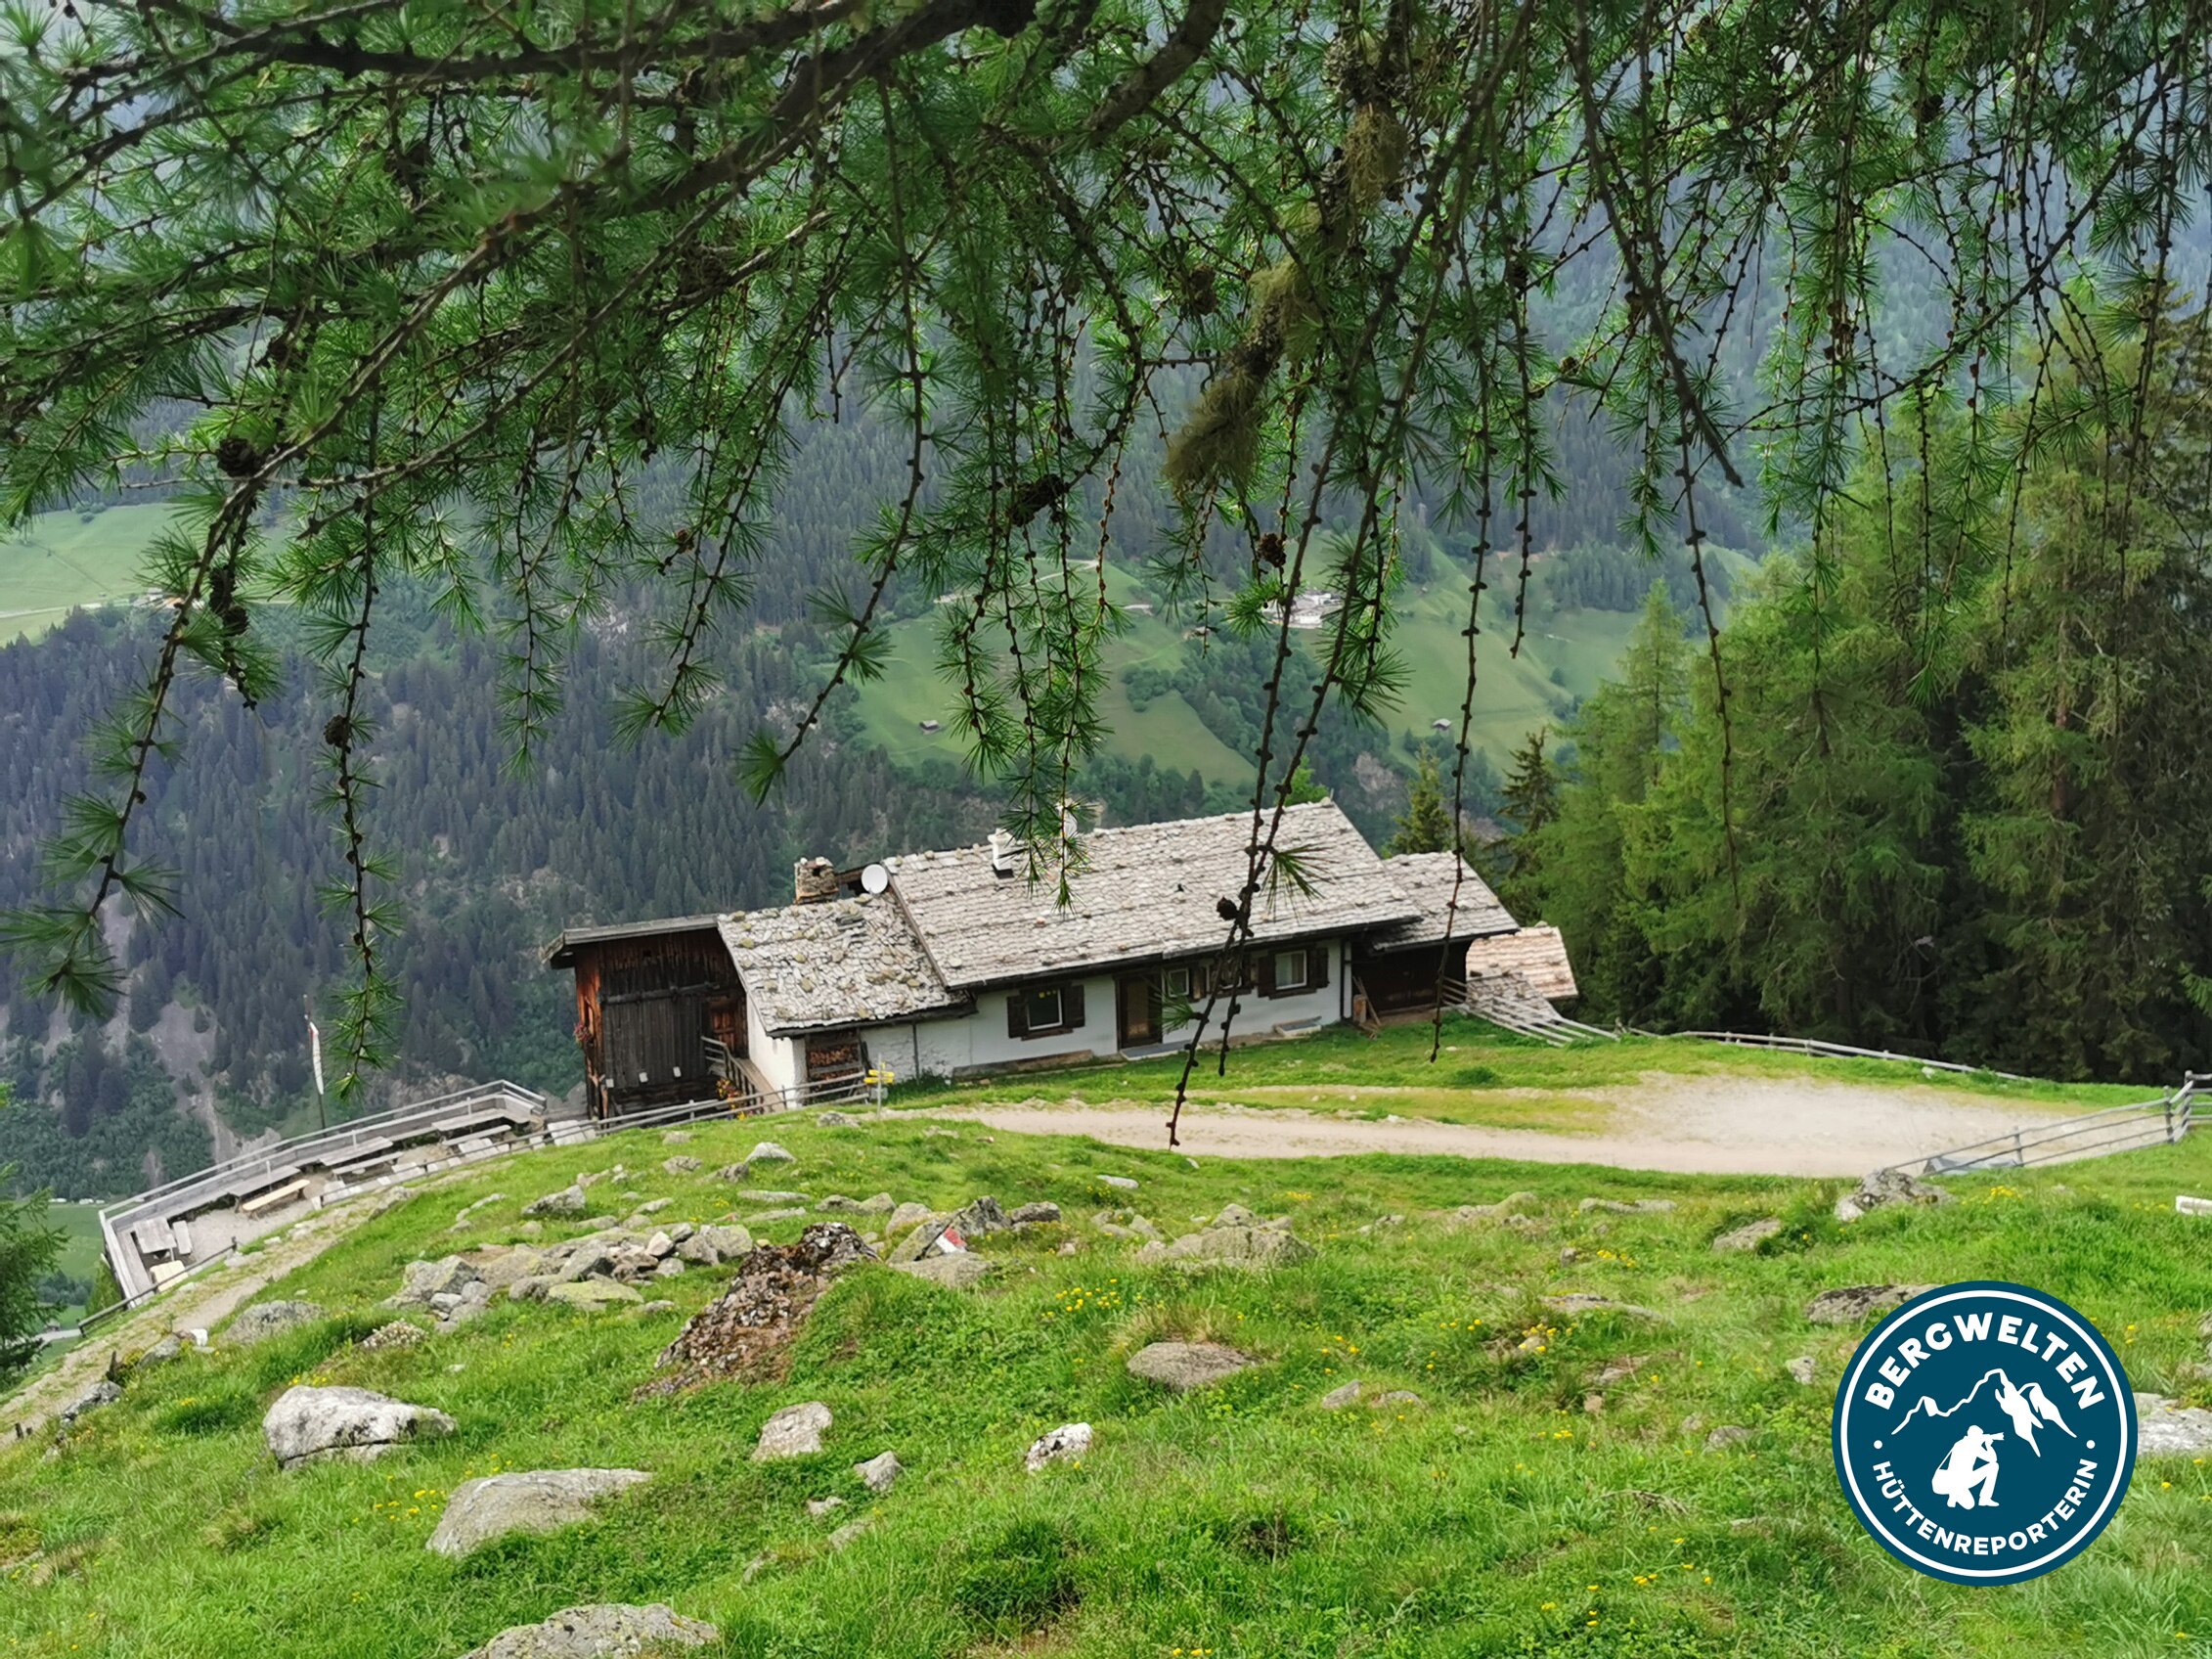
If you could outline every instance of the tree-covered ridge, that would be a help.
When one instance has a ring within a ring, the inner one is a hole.
[[[611,689],[644,648],[614,626],[578,641],[570,665],[572,694],[531,771],[513,773],[501,734],[495,651],[437,619],[417,600],[413,627],[388,636],[401,654],[373,662],[367,695],[383,784],[370,810],[409,900],[406,926],[387,936],[388,963],[405,998],[389,1088],[497,1075],[562,1092],[577,1078],[566,979],[544,970],[536,952],[563,922],[704,912],[787,901],[793,860],[821,853],[843,862],[981,838],[992,814],[970,785],[897,777],[883,755],[831,737],[768,803],[755,804],[732,778],[727,756],[762,709],[802,696],[818,648],[802,625],[746,643],[724,665],[726,688],[682,740],[626,744],[612,733]],[[347,977],[345,945],[319,901],[341,857],[297,775],[312,764],[325,712],[305,691],[277,695],[246,711],[219,681],[181,683],[175,712],[194,760],[148,770],[150,846],[184,874],[177,916],[131,926],[119,951],[127,1002],[109,1030],[10,984],[5,1064],[19,1103],[0,1117],[0,1159],[22,1164],[21,1181],[70,1195],[139,1190],[155,1165],[172,1176],[207,1161],[207,1131],[179,1113],[178,1096],[208,1098],[241,1135],[299,1116],[312,1100],[304,1016]],[[40,878],[35,850],[82,781],[82,743],[143,659],[152,618],[81,614],[42,643],[0,650],[0,904],[29,902]]]
[[[1161,570],[1263,642],[1270,600],[1325,582],[1348,595],[1313,677],[1276,625],[1264,685],[1248,897],[1274,839],[1263,816],[1322,734],[1330,701],[1371,705],[1393,690],[1391,555],[1412,491],[1449,493],[1493,571],[1527,553],[1530,504],[1559,486],[1555,411],[1578,403],[1628,451],[1638,531],[1703,556],[1716,482],[1758,479],[1772,514],[1826,534],[1865,415],[1958,401],[1969,466],[1989,465],[1991,400],[2036,396],[2035,350],[2078,308],[2105,340],[2145,337],[2204,173],[2204,12],[2187,0],[2075,0],[2025,10],[1969,0],[1516,4],[1088,0],[514,5],[86,0],[9,16],[0,56],[5,513],[59,503],[121,466],[176,469],[196,516],[160,560],[177,610],[111,737],[116,774],[56,848],[69,897],[14,922],[54,988],[89,1005],[112,989],[105,902],[159,903],[139,786],[172,734],[177,667],[197,657],[259,700],[278,670],[250,596],[273,591],[315,611],[321,776],[346,862],[332,895],[358,974],[340,1046],[371,1055],[398,1016],[383,940],[405,882],[363,833],[366,659],[396,573],[433,581],[449,615],[493,631],[509,743],[552,729],[583,622],[645,580],[656,655],[628,674],[627,726],[680,730],[711,705],[717,634],[780,573],[768,550],[799,427],[852,405],[873,413],[907,459],[820,597],[837,649],[749,740],[750,779],[765,787],[819,727],[834,686],[877,667],[879,601],[898,572],[959,596],[942,645],[972,758],[1007,790],[1016,826],[1045,842],[1099,730],[1099,650],[1115,619],[1087,560],[1110,530],[1139,440],[1158,441],[1173,494]],[[672,525],[633,511],[638,481],[656,462],[676,467],[683,511]],[[1571,337],[1541,335],[1531,308],[1596,271]],[[1884,329],[1875,300],[1900,286],[1934,294],[1938,315]],[[142,455],[140,418],[164,398],[205,414]],[[1940,580],[1906,589],[1916,638],[1949,604]],[[1468,680],[1499,630],[1470,593]],[[263,522],[273,492],[297,500],[298,530],[280,543]],[[1217,535],[1243,555],[1225,571],[1202,556]]]
[[[1682,1026],[1727,1023],[1906,1047],[2041,1075],[2167,1081],[2212,1050],[2212,843],[2203,807],[2205,733],[2212,728],[2212,423],[2203,394],[2212,357],[2205,314],[2162,318],[2171,350],[2155,369],[2060,352],[2050,365],[2050,401],[2005,413],[2021,464],[2016,484],[1973,466],[1968,415],[1951,410],[1886,432],[1812,547],[1770,567],[1722,636],[1734,743],[1674,612],[1657,593],[1618,681],[1588,701],[1566,732],[1574,749],[1555,813],[1519,841],[1507,892],[1565,927],[1588,1003],[1603,1016]],[[1930,571],[1951,597],[1940,615],[1920,609]],[[1734,837],[1724,825],[1723,779],[1733,775]]]

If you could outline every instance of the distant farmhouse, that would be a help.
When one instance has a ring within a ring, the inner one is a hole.
[[[1191,1008],[1203,1006],[1227,928],[1219,908],[1243,889],[1252,815],[1238,814],[1093,831],[1081,837],[1069,905],[1057,903],[1058,878],[1032,883],[1021,847],[1001,833],[988,845],[904,856],[846,873],[818,858],[796,866],[794,903],[774,909],[567,929],[543,952],[549,967],[573,969],[590,1108],[602,1117],[724,1095],[789,1094],[877,1068],[907,1075],[961,1076],[1042,1061],[1160,1052],[1187,1034]],[[1236,995],[1234,1037],[1287,1035],[1348,1020],[1369,1023],[1464,1000],[1471,979],[1530,1001],[1571,999],[1576,986],[1557,929],[1520,925],[1477,874],[1462,866],[1451,852],[1380,858],[1332,801],[1288,808],[1275,844],[1296,855],[1297,874],[1263,881],[1216,1021]]]

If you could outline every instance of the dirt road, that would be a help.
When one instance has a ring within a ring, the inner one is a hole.
[[[1373,1121],[1298,1109],[1213,1105],[1186,1107],[1179,1134],[1183,1150],[1195,1156],[1305,1157],[1383,1151],[1454,1154],[1693,1173],[1746,1173],[1821,1177],[1855,1176],[2081,1109],[2040,1106],[1954,1090],[1724,1076],[1664,1077],[1565,1094],[1606,1107],[1605,1129],[1589,1135],[1449,1125],[1418,1118]],[[1080,1135],[1132,1146],[1165,1146],[1165,1107],[1143,1101],[1064,1104],[1028,1102],[934,1112],[1013,1132]]]

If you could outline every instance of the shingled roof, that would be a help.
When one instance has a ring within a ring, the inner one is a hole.
[[[719,929],[752,1005],[771,1035],[918,1017],[963,1008],[966,999],[947,989],[890,896],[863,897],[728,915],[719,919]]]
[[[1383,929],[1371,941],[1374,948],[1386,951],[1439,942],[1448,937],[1461,940],[1513,932],[1519,924],[1485,882],[1452,851],[1397,855],[1383,861],[1385,869],[1397,877],[1399,885],[1419,907],[1418,917]],[[1461,871],[1454,913],[1454,865]]]
[[[1227,930],[1217,902],[1239,895],[1246,879],[1252,818],[1248,812],[1094,831],[1080,840],[1083,867],[1070,880],[1072,903],[1058,905],[1056,882],[996,875],[988,845],[886,860],[897,897],[945,987],[965,990],[1038,974],[1201,954],[1220,947]],[[1301,891],[1285,876],[1255,896],[1252,938],[1265,942],[1418,921],[1424,911],[1335,804],[1325,801],[1287,808],[1275,844],[1296,854],[1311,891]]]

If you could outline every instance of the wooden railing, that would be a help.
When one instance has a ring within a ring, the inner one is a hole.
[[[2202,1079],[2191,1072],[2177,1090],[2156,1099],[2123,1105],[2058,1121],[2027,1126],[2013,1132],[1930,1155],[1921,1163],[1924,1175],[1958,1174],[1980,1169],[2021,1167],[2107,1154],[2181,1142],[2192,1127],[2194,1100]]]

